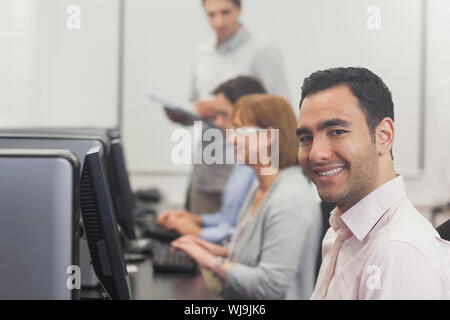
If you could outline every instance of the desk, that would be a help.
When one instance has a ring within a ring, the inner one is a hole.
[[[182,300],[201,300],[212,299],[212,296],[200,272],[194,274],[184,273],[153,273],[152,261],[148,257],[145,261],[137,263],[128,263],[128,265],[136,265],[138,269],[135,273],[129,273],[131,291],[133,300],[152,300],[156,299],[161,300],[173,299]],[[158,213],[166,210],[175,209],[179,209],[179,206],[175,206],[163,201],[157,203],[151,203],[138,201],[138,207],[143,207],[151,209]],[[137,229],[138,238],[140,236]]]
[[[133,300],[152,300],[156,299],[163,300],[169,299],[186,300],[201,300],[212,299],[211,294],[201,274],[199,273],[192,274],[180,273],[158,273],[154,274],[152,264],[150,259],[146,259],[144,262],[134,263],[138,268],[138,272],[129,274]]]
[[[138,268],[136,272],[130,272],[129,275],[132,298],[134,300],[211,300],[212,296],[200,272],[194,274],[182,273],[158,273],[154,274],[151,259],[146,259],[145,261],[137,263],[128,263],[128,265],[134,265]],[[102,299],[101,289],[81,289],[81,297],[87,299]]]

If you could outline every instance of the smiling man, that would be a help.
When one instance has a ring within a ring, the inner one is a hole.
[[[430,223],[414,208],[406,196],[403,177],[395,172],[392,154],[392,146],[395,136],[393,103],[390,91],[380,78],[365,68],[336,68],[313,73],[303,83],[297,134],[299,142],[299,160],[302,167],[315,184],[322,200],[336,203],[337,207],[332,212],[330,218],[331,228],[327,231],[322,244],[322,263],[312,299],[450,299],[450,242],[441,239]]]

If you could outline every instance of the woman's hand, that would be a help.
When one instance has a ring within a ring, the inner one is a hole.
[[[179,249],[184,251],[190,256],[199,264],[204,267],[211,270],[214,269],[216,262],[216,256],[203,247],[196,243],[197,242],[188,236],[183,236],[172,242],[172,248]]]
[[[188,236],[182,237],[184,241],[191,241],[195,243],[209,252],[216,256],[221,256],[225,257],[228,256],[228,248],[220,245],[215,244],[211,242],[204,240],[197,236],[190,235],[186,235]]]
[[[227,248],[210,243],[198,237],[188,235],[179,238],[172,242],[172,248],[180,249],[184,251],[202,266],[208,269],[212,270],[217,273],[220,277],[225,278],[227,270],[231,267],[231,263],[226,259],[220,267],[221,268],[217,268],[217,256],[226,256],[228,252]],[[215,251],[220,252],[219,254],[213,252]],[[213,251],[209,250],[213,247]],[[226,254],[222,254],[226,252]]]

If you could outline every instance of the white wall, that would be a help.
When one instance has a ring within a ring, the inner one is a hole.
[[[118,53],[119,43],[118,39],[119,29],[119,23],[118,0],[46,0],[40,1],[40,18],[47,37],[42,38],[45,58],[42,69],[43,93],[41,103],[41,116],[38,121],[39,125],[58,126],[113,126],[117,125]],[[78,5],[81,10],[81,30],[70,30],[66,28],[66,22],[68,15],[65,10],[71,5]]]
[[[0,125],[26,125],[32,123],[37,116],[35,105],[35,101],[39,100],[39,84],[38,73],[40,62],[39,56],[36,54],[39,49],[39,44],[36,32],[38,28],[38,7],[37,2],[31,2],[27,0],[16,0],[14,1],[0,1],[0,89]]]
[[[116,126],[118,121],[117,109],[118,31],[119,25],[118,12],[118,0],[1,0],[0,5],[0,88],[0,126]],[[69,30],[66,25],[68,15],[66,11],[70,5],[78,5],[81,10],[81,30]]]
[[[200,1],[165,0],[161,1],[134,0],[126,1],[125,40],[124,97],[123,135],[129,166],[133,173],[156,174],[161,175],[186,174],[190,168],[180,168],[171,164],[170,157],[171,142],[170,137],[171,133],[177,126],[170,123],[166,118],[160,105],[150,101],[147,97],[147,92],[152,91],[176,101],[186,101],[189,94],[189,89],[193,51],[197,43],[209,35],[209,29],[204,18]]]
[[[125,40],[124,99],[123,140],[134,188],[150,186],[157,186],[167,195],[171,203],[183,203],[188,181],[190,167],[175,166],[171,164],[170,155],[172,144],[170,140],[171,133],[177,126],[168,122],[160,106],[148,100],[146,93],[152,91],[176,101],[185,102],[189,94],[192,55],[196,44],[210,35],[210,30],[205,20],[200,1],[189,1],[171,0],[159,1],[134,0],[126,1]]]
[[[422,176],[416,179],[408,179],[407,184],[408,193],[415,203],[424,205],[438,203],[450,200],[450,40],[449,36],[450,32],[450,1],[444,0],[433,0],[428,2],[427,35],[427,56],[426,63],[427,67],[426,78],[426,118],[425,169]]]

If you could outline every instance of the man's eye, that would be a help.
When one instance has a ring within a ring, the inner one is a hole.
[[[225,10],[221,12],[223,14],[221,15],[226,15],[230,14],[230,11],[229,10]]]
[[[343,134],[347,132],[346,130],[336,129],[338,130],[333,130],[331,131],[331,135],[336,136],[338,136]]]
[[[298,138],[299,142],[299,143],[304,144],[308,143],[312,141],[312,136],[302,136]]]

